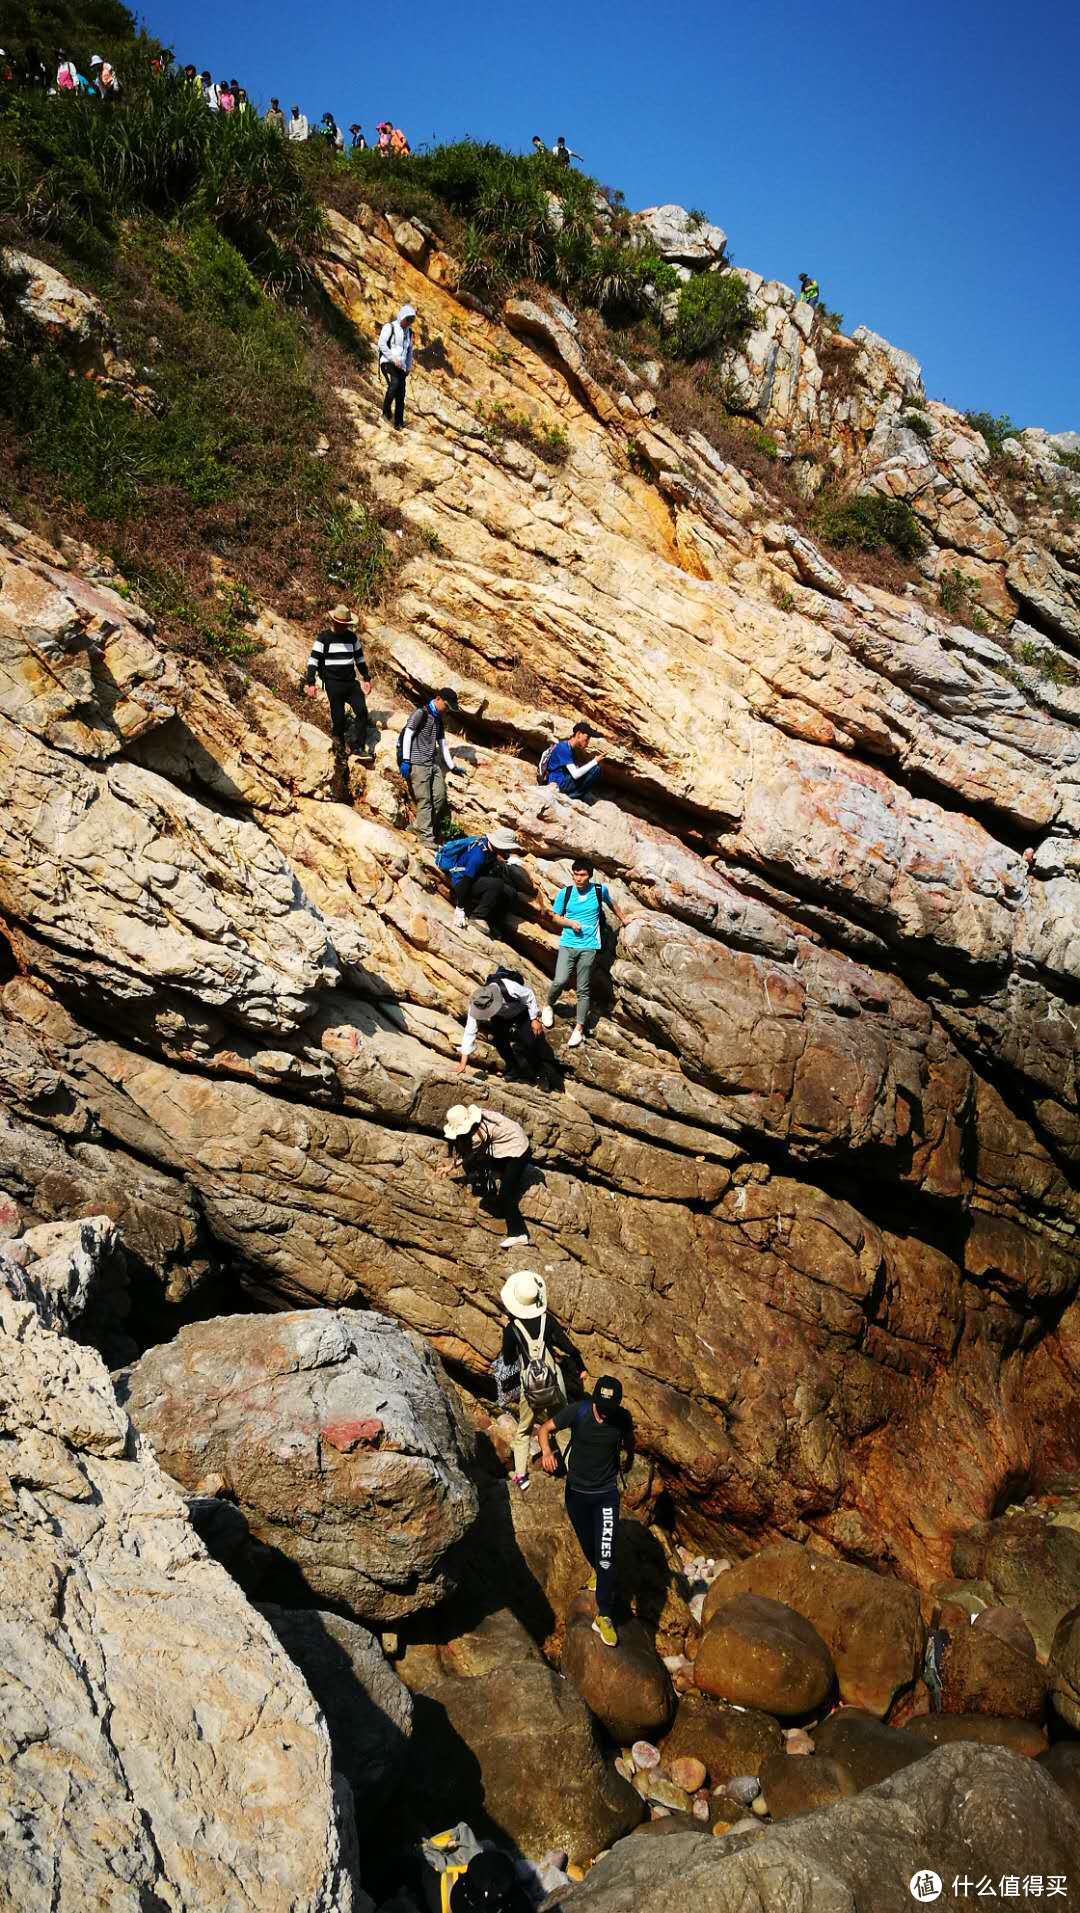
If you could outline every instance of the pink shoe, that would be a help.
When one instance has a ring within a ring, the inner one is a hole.
[[[529,1478],[527,1474],[514,1474],[512,1480],[522,1494],[527,1492],[530,1486]]]

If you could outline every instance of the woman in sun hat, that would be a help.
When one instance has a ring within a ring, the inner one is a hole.
[[[569,1394],[563,1365],[570,1366],[576,1394],[580,1394],[580,1380],[585,1365],[560,1323],[548,1312],[546,1285],[542,1274],[521,1269],[508,1277],[501,1290],[501,1300],[506,1313],[500,1355],[491,1369],[499,1392],[499,1407],[516,1398],[518,1416],[513,1445],[513,1482],[523,1493],[529,1488],[528,1469],[533,1427],[565,1405]]]
[[[451,1147],[448,1159],[434,1172],[441,1180],[460,1171],[464,1180],[482,1196],[490,1196],[497,1211],[503,1216],[507,1232],[499,1247],[506,1249],[528,1242],[528,1234],[520,1208],[520,1196],[527,1177],[531,1148],[528,1137],[519,1124],[495,1110],[457,1103],[447,1111],[443,1133]]]

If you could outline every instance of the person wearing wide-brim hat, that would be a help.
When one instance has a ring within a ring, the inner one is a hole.
[[[544,1088],[561,1089],[563,1079],[545,1038],[535,993],[519,972],[499,966],[470,997],[456,1071],[464,1074],[481,1028],[503,1061],[507,1080],[533,1082]]]
[[[548,1310],[546,1284],[541,1274],[521,1269],[508,1277],[501,1290],[501,1300],[506,1314],[500,1354],[491,1371],[497,1384],[500,1407],[516,1399],[518,1417],[513,1442],[513,1481],[522,1493],[529,1488],[528,1469],[533,1429],[538,1422],[547,1419],[566,1403],[569,1392],[563,1366],[570,1368],[576,1395],[585,1364],[561,1325]]]
[[[315,696],[316,674],[321,678],[328,698],[334,739],[340,749],[346,749],[349,709],[353,711],[355,727],[353,745],[360,755],[369,756],[368,739],[369,718],[366,697],[372,689],[371,676],[357,632],[357,617],[346,604],[340,602],[330,611],[328,624],[315,638],[308,661],[304,689],[307,697]]]
[[[526,1132],[517,1122],[497,1111],[472,1104],[456,1104],[447,1111],[443,1133],[450,1146],[449,1158],[434,1171],[440,1180],[457,1173],[483,1197],[490,1199],[497,1213],[502,1213],[507,1231],[499,1247],[506,1249],[528,1242],[527,1229],[520,1208],[520,1197],[528,1175],[531,1147]]]

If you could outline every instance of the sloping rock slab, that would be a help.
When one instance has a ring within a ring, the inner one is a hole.
[[[632,1839],[603,1858],[577,1890],[563,1892],[554,1905],[581,1913],[744,1913],[779,1913],[780,1908],[820,1913],[910,1913],[914,1902],[909,1883],[916,1872],[935,1870],[949,1885],[958,1874],[993,1879],[1036,1869],[1045,1875],[1074,1875],[1080,1844],[1080,1818],[1053,1782],[1035,1766],[996,1749],[960,1746],[939,1752],[899,1776],[852,1799],[758,1833],[733,1834],[722,1839],[683,1830],[660,1842]]]

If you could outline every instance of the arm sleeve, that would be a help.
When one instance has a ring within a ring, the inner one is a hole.
[[[581,1403],[565,1403],[552,1418],[555,1428],[559,1430],[571,1427],[576,1420]]]
[[[629,1473],[634,1461],[636,1453],[636,1446],[633,1422],[630,1413],[626,1412],[624,1418],[620,1451],[623,1473]]]
[[[548,1340],[552,1348],[564,1353],[580,1371],[584,1367],[583,1360],[571,1341],[564,1328],[555,1320],[549,1316],[548,1321]]]
[[[360,643],[356,642],[354,649],[354,662],[358,675],[363,679],[369,679],[372,675]]]
[[[387,322],[380,330],[378,341],[378,350],[387,357],[392,356],[390,350],[390,341],[392,334],[392,322]]]
[[[444,732],[440,739],[440,748],[446,770],[453,770],[455,767],[453,757],[447,740]]]
[[[308,661],[306,673],[306,681],[309,685],[315,683],[318,666],[322,662],[325,650],[324,637],[320,634],[314,641]]]
[[[583,765],[579,765],[571,758],[564,767],[571,777],[577,780],[598,767],[598,760],[593,758]]]
[[[518,1360],[520,1351],[518,1341],[511,1324],[507,1321],[503,1329],[501,1349],[501,1358],[504,1364],[510,1365]]]
[[[478,1027],[476,1021],[470,1014],[467,1018],[460,1046],[460,1053],[463,1058],[469,1056],[474,1048]]]
[[[417,727],[423,714],[421,709],[412,714],[403,729],[401,736],[402,773],[407,773],[410,767],[411,759],[411,745]]]
[[[507,980],[503,983],[508,994],[524,1002],[531,1018],[535,1020],[539,1013],[536,997],[531,987],[526,984],[517,984]]]

